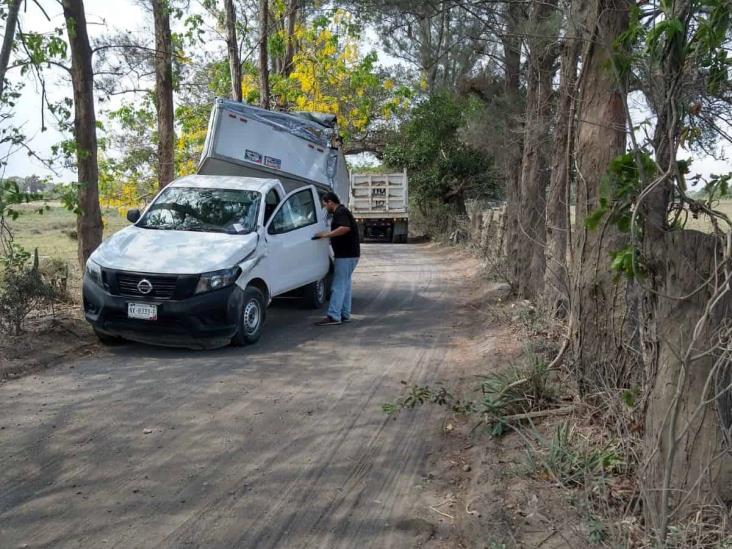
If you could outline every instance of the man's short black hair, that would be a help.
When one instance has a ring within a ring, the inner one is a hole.
[[[328,202],[328,201],[332,202],[336,204],[340,204],[341,203],[339,198],[337,194],[331,191],[324,193],[321,198],[322,202]]]

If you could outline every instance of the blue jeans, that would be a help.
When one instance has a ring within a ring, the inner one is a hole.
[[[335,258],[334,263],[334,269],[329,306],[327,315],[336,320],[348,319],[351,315],[352,288],[352,274],[358,263],[359,258]]]

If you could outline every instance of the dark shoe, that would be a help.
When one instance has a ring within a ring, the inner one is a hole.
[[[352,318],[350,317],[342,317],[341,322],[344,323],[348,323],[352,321]]]
[[[342,324],[340,320],[333,319],[332,317],[328,316],[326,318],[314,323],[317,326],[322,326],[337,325]]]

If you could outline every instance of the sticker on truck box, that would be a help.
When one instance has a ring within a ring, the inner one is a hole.
[[[245,158],[246,160],[260,164],[262,163],[262,154],[258,153],[258,152],[247,149],[245,151]]]
[[[281,159],[276,158],[268,156],[264,156],[264,165],[271,168],[277,169],[281,169],[281,165],[282,163]]]

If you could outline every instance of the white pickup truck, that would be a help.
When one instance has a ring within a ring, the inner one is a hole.
[[[315,234],[328,228],[326,214],[320,203],[320,193],[334,189],[347,194],[348,178],[342,151],[331,146],[334,129],[310,115],[276,113],[226,100],[217,100],[213,110],[207,138],[197,175],[183,177],[166,186],[143,211],[129,210],[127,218],[133,224],[106,239],[87,261],[83,284],[84,314],[104,344],[126,339],[169,345],[210,348],[227,343],[246,344],[258,341],[271,298],[296,291],[310,308],[320,308],[325,302],[331,261],[328,241],[312,239]]]

